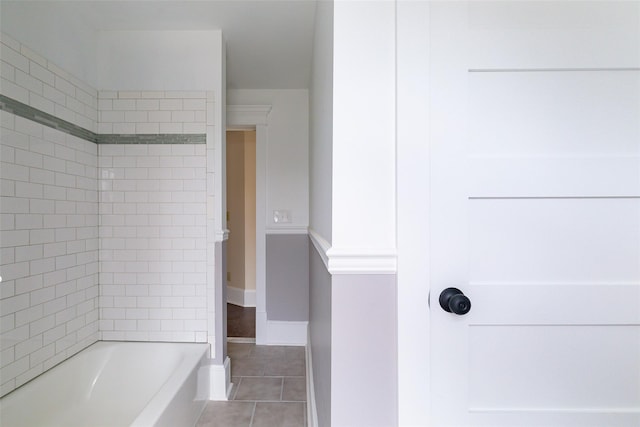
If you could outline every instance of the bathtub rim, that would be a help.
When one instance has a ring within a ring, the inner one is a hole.
[[[41,380],[53,371],[71,362],[74,358],[82,356],[86,352],[101,346],[138,345],[167,345],[186,348],[191,347],[190,351],[182,352],[183,356],[176,368],[169,372],[167,378],[144,405],[140,405],[139,411],[128,426],[155,426],[170,410],[175,398],[182,392],[185,385],[191,380],[193,386],[187,389],[191,401],[197,408],[198,415],[193,421],[194,426],[204,408],[207,400],[201,399],[197,389],[198,385],[197,379],[199,370],[209,360],[211,348],[209,343],[157,341],[130,341],[108,340],[96,340],[71,356],[61,361],[0,398],[0,403],[11,396],[16,396],[25,393],[25,389],[33,387],[37,381]]]
[[[171,408],[171,403],[176,403],[175,400],[190,379],[195,385],[192,394],[193,402],[202,401],[194,424],[198,420],[206,404],[206,400],[200,400],[197,385],[198,372],[210,357],[210,345],[206,343],[174,342],[148,342],[147,343],[160,343],[197,346],[202,347],[202,351],[194,354],[190,354],[187,360],[183,360],[180,365],[165,382],[151,399],[145,406],[131,424],[130,427],[139,427],[154,426],[158,424]]]

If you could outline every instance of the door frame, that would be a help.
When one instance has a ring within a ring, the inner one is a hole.
[[[256,130],[256,262],[256,344],[265,344],[267,338],[266,285],[266,194],[268,127],[268,117],[272,105],[227,105],[226,124],[226,130]],[[221,286],[227,286],[225,281]],[[226,328],[224,332],[226,338]]]
[[[429,426],[431,421],[430,397],[430,312],[429,306],[430,218],[429,214],[430,192],[429,59],[429,2],[397,1],[396,6],[396,147],[397,243],[398,271],[397,275],[398,331],[398,426]]]

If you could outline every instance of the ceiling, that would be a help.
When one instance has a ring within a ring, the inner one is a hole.
[[[0,0],[1,29],[16,38],[28,42],[30,47],[44,55],[52,42],[47,41],[47,31],[58,31],[78,35],[113,30],[208,30],[221,29],[227,44],[227,86],[232,89],[298,89],[309,88],[316,0],[190,0],[186,1],[164,0],[77,0],[73,1],[63,0]],[[37,26],[45,26],[49,29],[38,31]]]

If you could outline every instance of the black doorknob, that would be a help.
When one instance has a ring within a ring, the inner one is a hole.
[[[456,288],[447,288],[440,293],[439,301],[440,305],[445,311],[453,313],[459,315],[463,315],[469,312],[471,307],[471,303],[468,297],[465,296],[462,291]]]

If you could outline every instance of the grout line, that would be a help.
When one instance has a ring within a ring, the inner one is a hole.
[[[239,383],[235,386],[235,390],[233,392],[233,396],[231,400],[235,400],[236,397],[239,389],[240,385],[242,382],[243,377],[240,376],[238,382]]]
[[[270,403],[296,403],[300,404],[302,403],[306,403],[306,401],[300,400],[285,400],[287,401],[281,400],[235,400],[235,402],[245,402],[245,403],[249,402]]]
[[[283,397],[284,381],[284,377],[282,377],[281,380],[281,386],[280,401],[283,401]]]
[[[257,403],[258,402],[254,401],[254,405],[252,413],[250,422],[249,427],[252,427],[254,419]]]

